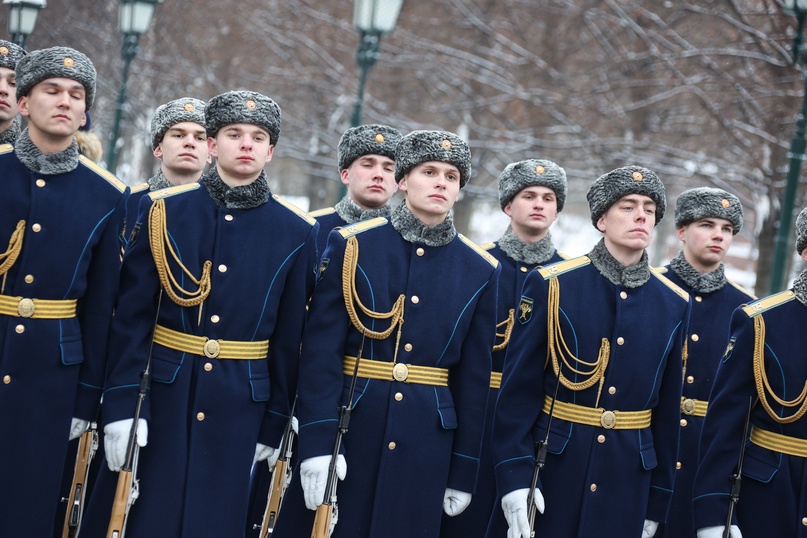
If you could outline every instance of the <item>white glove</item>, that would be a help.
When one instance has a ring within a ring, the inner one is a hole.
[[[659,524],[658,522],[646,519],[643,525],[643,529],[642,538],[653,538],[657,531]]]
[[[89,421],[85,420],[75,417],[73,417],[71,421],[71,426],[68,440],[71,441],[81,436],[87,429],[89,425]]]
[[[472,497],[472,494],[450,488],[447,488],[444,494],[443,507],[445,513],[449,516],[455,516],[461,514],[466,509],[470,502]]]
[[[299,435],[299,425],[297,417],[293,416],[292,416],[291,420],[292,426],[292,431],[293,431],[295,435]]]
[[[319,505],[323,503],[329,467],[332,456],[326,455],[309,458],[301,462],[300,469],[300,473],[302,486],[306,507],[311,510],[316,510]],[[347,467],[344,456],[340,454],[337,459],[336,468],[337,477],[341,480],[345,479]]]
[[[114,472],[119,471],[125,462],[126,452],[130,434],[133,423],[133,419],[123,419],[106,425],[104,429],[104,448],[109,469]],[[148,438],[148,427],[145,419],[139,419],[136,432],[136,442],[138,446],[142,447],[146,446]]]
[[[698,529],[697,534],[697,538],[722,538],[725,526],[721,525],[719,526],[715,526]],[[740,530],[735,524],[730,527],[730,534],[731,538],[742,538],[742,534]]]
[[[257,443],[252,465],[254,466],[257,462],[265,460],[269,461],[270,469],[271,470],[276,462],[279,455],[277,449],[268,446],[260,443]]]
[[[530,533],[528,517],[527,503],[529,488],[523,488],[511,492],[502,497],[502,507],[506,521],[509,527],[507,535],[507,538],[530,538]],[[539,513],[543,514],[545,507],[544,497],[539,489],[535,488],[533,497],[534,503]]]

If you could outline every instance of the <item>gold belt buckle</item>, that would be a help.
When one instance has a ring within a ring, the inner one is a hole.
[[[608,429],[613,429],[616,423],[616,414],[612,411],[608,410],[603,412],[600,419],[601,424],[603,428]]]
[[[205,357],[212,358],[218,358],[221,348],[220,343],[216,340],[211,339],[204,343],[203,349]]]
[[[18,304],[18,312],[21,317],[26,318],[30,318],[34,315],[35,311],[35,304],[33,300],[29,298],[22,298]]]
[[[404,382],[407,378],[409,373],[407,365],[402,363],[396,363],[393,368],[392,374],[394,379],[400,382]]]
[[[695,400],[688,398],[682,401],[681,406],[681,410],[684,414],[689,415],[693,415],[695,411]]]

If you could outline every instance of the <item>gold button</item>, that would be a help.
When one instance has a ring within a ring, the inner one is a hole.
[[[15,331],[19,334],[21,334],[25,331],[25,327],[21,324],[20,324],[15,327]]]
[[[594,492],[597,490],[597,485],[595,484],[591,484],[590,489],[593,493]]]
[[[402,401],[403,397],[403,395],[401,392],[397,392],[394,397],[396,401]]]
[[[34,276],[29,274],[24,277],[24,281],[29,284],[33,282],[34,280]]]
[[[680,461],[676,463],[676,469],[680,469],[682,468],[682,464]]]
[[[396,447],[397,446],[395,442],[391,442],[388,444],[388,448],[391,450],[394,450]]]
[[[806,517],[802,519],[802,524],[806,526],[807,526],[807,517]]]
[[[217,315],[212,315],[210,319],[212,323],[217,323],[220,321],[220,317]]]
[[[3,378],[3,382],[4,384],[8,384],[11,382],[11,378],[9,375],[5,375]]]
[[[416,253],[418,256],[422,256],[425,254],[425,250],[422,248],[417,248]]]
[[[405,351],[410,352],[412,351],[413,347],[411,343],[406,343],[404,347]]]
[[[36,223],[32,225],[32,229],[34,232],[38,232],[41,231],[41,225],[37,223]]]
[[[605,441],[605,436],[601,434],[597,437],[597,441],[600,443],[604,443]]]
[[[609,394],[611,394],[612,395],[616,393],[616,387],[612,386],[608,389]]]
[[[699,336],[697,334],[693,334],[691,337],[691,338],[693,342],[697,342],[699,340]]]
[[[203,421],[205,418],[205,414],[202,412],[198,412],[200,413],[197,413],[196,417],[198,421]]]
[[[618,337],[617,340],[617,344],[619,345],[623,345],[624,343],[624,338],[622,337]]]
[[[43,187],[46,185],[46,181],[45,180],[41,178],[36,180],[36,185],[39,187]]]
[[[680,422],[681,427],[686,427],[687,425],[687,420],[685,419],[681,419]]]
[[[204,364],[204,370],[209,372],[210,371],[214,368],[213,367],[212,363],[208,362]]]
[[[223,218],[227,221],[233,221],[234,217],[232,216],[234,215],[228,214]]]
[[[418,304],[419,302],[419,297],[417,296],[412,296],[411,301],[413,302],[411,303]]]
[[[690,376],[687,377],[686,382],[690,384],[694,383],[694,377],[690,375]]]
[[[696,302],[702,302],[702,300],[703,300],[701,296],[696,296],[695,299]]]
[[[627,294],[625,291],[621,291],[620,293],[620,297],[623,299],[626,299],[628,295]]]
[[[227,271],[228,268],[227,267],[225,264],[222,264],[218,266],[218,270],[223,273]]]
[[[523,273],[529,272],[528,271],[527,267],[522,266],[521,268],[520,266],[520,271]]]

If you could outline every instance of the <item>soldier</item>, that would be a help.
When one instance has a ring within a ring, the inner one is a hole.
[[[803,330],[807,323],[807,270],[800,272],[790,289],[772,295],[735,310],[731,319],[728,344],[718,367],[710,397],[699,448],[700,459],[694,487],[694,522],[700,538],[720,538],[725,530],[730,502],[731,477],[738,467],[741,446],[745,446],[741,470],[742,486],[730,529],[732,538],[791,537],[804,536],[806,508],[804,486],[807,475],[804,464],[807,453],[807,420],[804,415],[807,404],[807,363],[804,359],[805,338]],[[807,209],[803,209],[796,219],[796,251],[807,262]],[[750,401],[754,405],[747,422]]]
[[[336,406],[356,403],[336,467],[341,480],[338,491],[339,515],[333,538],[439,536],[442,507],[449,515],[461,512],[470,501],[476,479],[495,332],[498,261],[456,232],[449,213],[471,173],[470,152],[467,143],[451,132],[417,130],[403,137],[395,151],[396,179],[405,198],[387,218],[372,219],[330,232],[303,339],[298,402],[300,481],[294,480],[273,536],[279,538],[310,535],[314,509],[322,503],[337,426]],[[357,368],[356,387],[352,397],[345,393]]]
[[[338,166],[342,183],[347,186],[347,193],[335,206],[311,212],[311,216],[317,219],[320,224],[318,243],[318,251],[321,256],[324,251],[329,233],[334,228],[378,217],[386,217],[391,213],[390,200],[398,188],[394,177],[395,167],[394,154],[395,148],[401,137],[398,130],[385,125],[370,124],[350,128],[343,133],[338,146]]]
[[[507,353],[493,428],[496,479],[510,538],[530,537],[527,502],[535,460],[535,444],[548,438],[548,455],[533,498],[540,514],[535,521],[536,535],[560,538],[583,536],[650,537],[665,519],[672,493],[679,425],[682,355],[689,309],[688,294],[649,268],[645,249],[665,211],[664,187],[655,173],[640,166],[626,166],[603,175],[594,182],[587,195],[593,224],[604,236],[587,255],[564,261],[531,272],[525,281],[515,327]]]
[[[156,174],[146,182],[133,187],[127,205],[127,236],[131,231],[137,218],[140,200],[149,193],[164,188],[198,182],[206,165],[211,162],[205,128],[205,102],[187,96],[161,105],[156,109],[151,122],[151,136],[152,150],[155,157],[160,160],[160,168]]]
[[[275,456],[295,393],[299,350],[306,304],[315,279],[317,223],[305,213],[270,192],[264,168],[271,158],[280,133],[281,112],[274,100],[251,91],[231,91],[212,98],[205,111],[209,149],[217,164],[200,181],[152,192],[143,200],[138,224],[123,260],[119,304],[113,324],[110,369],[104,395],[104,444],[109,470],[102,469],[88,511],[89,528],[82,528],[81,536],[104,536],[115,476],[108,471],[121,469],[130,433],[139,376],[150,360],[151,385],[138,426],[140,496],[130,511],[127,529],[133,536],[242,536],[247,512],[249,474],[253,463]]]
[[[6,40],[0,40],[0,144],[13,144],[20,133],[20,125],[16,95],[16,75],[15,70],[17,62],[28,53],[19,46]]]
[[[72,135],[85,120],[85,112],[92,106],[95,95],[96,68],[83,53],[64,46],[33,51],[17,62],[16,77],[19,112],[28,118],[28,126],[18,137],[15,148],[4,146],[0,151],[4,190],[0,202],[0,241],[7,242],[0,257],[0,379],[0,427],[4,433],[0,442],[0,470],[10,486],[0,489],[0,517],[4,536],[49,536],[59,501],[59,488],[69,440],[79,436],[96,417],[106,363],[105,354],[109,325],[118,288],[119,252],[117,238],[123,218],[126,186],[79,153]]]
[[[741,230],[743,223],[743,209],[737,196],[720,189],[703,187],[683,191],[676,200],[675,224],[682,249],[662,271],[673,282],[689,293],[693,298],[686,354],[684,358],[684,378],[681,411],[681,429],[675,485],[669,518],[662,535],[668,538],[694,538],[695,534],[692,518],[692,488],[697,465],[697,449],[714,375],[728,335],[730,317],[735,308],[754,299],[750,294],[726,278],[723,262],[734,237]]]
[[[493,361],[485,431],[479,475],[473,508],[455,517],[444,517],[440,536],[447,538],[455,536],[464,538],[483,537],[492,515],[501,535],[506,536],[507,528],[496,501],[495,478],[490,432],[507,347],[515,318],[515,307],[520,303],[521,291],[527,273],[534,267],[563,260],[555,249],[549,229],[564,206],[567,193],[566,173],[562,168],[548,160],[528,159],[509,164],[500,175],[498,183],[500,207],[510,218],[510,224],[498,242],[482,246],[499,261],[502,268],[498,286],[498,310],[497,340],[493,350]]]

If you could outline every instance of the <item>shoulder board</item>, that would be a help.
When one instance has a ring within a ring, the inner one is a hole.
[[[150,185],[146,182],[139,184],[131,187],[130,190],[131,193],[138,193],[149,189]]]
[[[373,219],[352,224],[341,228],[337,228],[337,230],[344,239],[348,238],[373,228],[385,225],[390,221],[383,217],[378,217]]]
[[[288,209],[313,226],[317,221],[309,214],[293,204],[278,196],[274,194],[272,194],[273,199]]]
[[[567,260],[571,257],[565,253],[561,252],[556,250],[556,252],[563,260]]]
[[[108,182],[121,192],[125,192],[126,185],[113,174],[82,154],[79,157],[79,161],[102,177]]]
[[[494,267],[497,267],[499,263],[498,260],[481,247],[463,235],[458,233],[458,238],[470,247],[481,256],[489,263]]]
[[[652,275],[656,276],[660,282],[664,284],[678,295],[683,299],[687,301],[689,300],[689,294],[683,289],[664,276],[658,268],[650,267],[650,271]]]
[[[561,261],[539,268],[539,272],[543,277],[544,279],[548,279],[589,264],[591,260],[586,256],[580,256],[578,257]]]
[[[171,187],[154,191],[148,194],[149,198],[153,201],[170,197],[179,194],[195,190],[201,187],[201,183],[195,182],[193,183]]]
[[[478,245],[480,248],[487,251],[490,250],[496,246],[495,242],[488,242],[490,243],[486,243]]]
[[[309,211],[309,215],[315,219],[320,217],[332,214],[336,211],[334,207],[327,207],[329,208],[324,208],[310,212]]]
[[[729,279],[726,281],[736,289],[747,295],[753,299],[753,300],[757,300],[757,297],[752,293],[740,285],[736,283]]]
[[[791,290],[785,290],[785,291],[772,295],[756,301],[744,307],[743,310],[749,317],[754,317],[759,314],[795,299],[795,293]]]
[[[659,274],[665,274],[668,272],[668,268],[666,266],[662,266],[662,267],[655,268],[655,271]]]
[[[14,148],[12,144],[3,144],[1,145],[0,146],[0,154],[4,154],[13,151]]]

